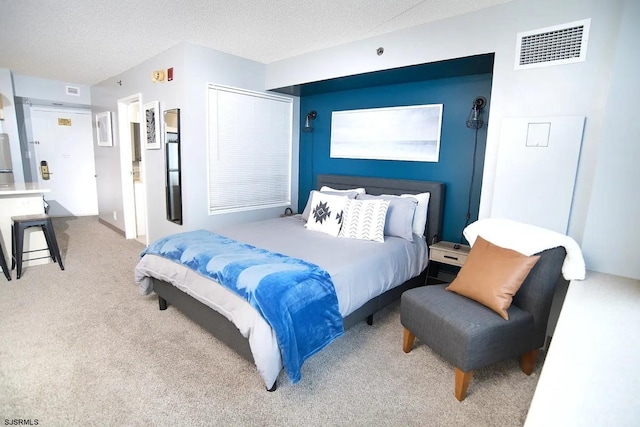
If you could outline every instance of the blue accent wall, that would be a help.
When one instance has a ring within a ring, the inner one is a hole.
[[[446,184],[443,231],[443,240],[459,242],[465,223],[471,181],[476,131],[465,126],[475,96],[484,96],[488,102],[483,114],[486,123],[490,104],[492,74],[478,74],[457,77],[436,79],[314,94],[300,97],[301,128],[307,113],[312,110],[318,111],[313,132],[300,134],[299,195],[298,212],[302,212],[307,201],[310,190],[317,188],[315,177],[319,174],[336,174],[418,180],[440,181]],[[330,158],[331,115],[332,111],[412,105],[443,104],[443,110],[439,162],[419,162]],[[471,195],[471,222],[477,219],[486,141],[486,124],[479,131],[475,167],[475,178]]]

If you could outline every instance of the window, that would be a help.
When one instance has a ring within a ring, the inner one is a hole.
[[[291,201],[291,160],[293,99],[280,96],[214,85],[209,85],[208,136],[209,214],[215,214],[289,205]]]

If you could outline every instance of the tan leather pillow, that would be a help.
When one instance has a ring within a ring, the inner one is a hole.
[[[492,309],[506,320],[508,320],[507,310],[511,305],[513,297],[518,290],[529,273],[540,257],[536,256],[526,256],[516,251],[495,245],[478,236],[470,251],[467,259],[455,279],[446,289],[474,300]]]

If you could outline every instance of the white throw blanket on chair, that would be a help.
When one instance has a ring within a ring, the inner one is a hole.
[[[585,263],[580,247],[574,239],[563,234],[543,228],[511,220],[498,218],[489,218],[479,220],[467,226],[462,233],[472,246],[480,234],[484,239],[496,245],[514,250],[529,256],[547,249],[562,246],[566,249],[566,256],[562,268],[563,277],[567,280],[584,280],[586,272]]]

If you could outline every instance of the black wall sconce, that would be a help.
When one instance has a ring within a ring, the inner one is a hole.
[[[315,120],[317,117],[317,113],[314,109],[306,115],[304,124],[302,130],[304,132],[312,132],[313,130],[313,124]]]
[[[478,130],[483,127],[484,123],[482,114],[487,102],[485,97],[479,96],[474,98],[471,110],[466,121],[466,126],[471,129],[475,130],[474,146],[473,155],[473,160],[471,172],[471,177],[469,189],[465,226],[463,226],[460,238],[460,244],[455,244],[454,248],[459,248],[464,238],[463,232],[470,222],[471,214],[471,206],[472,192],[474,184],[475,176],[476,163],[478,140]]]
[[[486,105],[486,98],[479,96],[473,100],[473,104],[468,118],[466,122],[466,127],[473,129],[480,129],[484,124],[482,117],[483,110]]]

